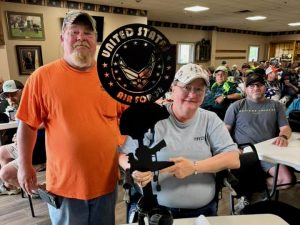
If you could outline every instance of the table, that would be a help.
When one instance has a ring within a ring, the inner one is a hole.
[[[289,166],[294,168],[299,171],[300,171],[300,133],[294,132],[293,132],[289,140],[289,145],[286,147],[280,147],[272,144],[275,138],[265,141],[258,143],[254,145],[257,151],[258,155],[260,159],[271,163],[277,164],[281,164]],[[246,147],[244,150],[245,152],[249,151],[250,147]]]
[[[17,128],[18,124],[17,121],[11,121],[7,123],[0,123],[0,145],[2,145],[3,135],[3,133],[6,131],[4,130],[10,129]]]
[[[257,151],[258,155],[260,159],[268,162],[273,163],[276,165],[275,175],[273,181],[273,186],[270,194],[272,197],[275,193],[278,185],[276,185],[277,182],[279,166],[280,164],[292,167],[293,168],[298,171],[300,171],[300,133],[296,132],[292,132],[292,134],[289,140],[289,143],[287,147],[280,147],[273,144],[272,143],[276,138],[271,139],[258,143],[254,145]],[[244,152],[250,151],[250,147],[244,148]],[[298,184],[300,181],[296,181]],[[282,184],[278,186],[286,185]]]
[[[268,225],[289,225],[283,219],[278,216],[271,214],[256,214],[254,215],[240,215],[222,216],[210,217],[206,217],[210,225],[255,225],[259,224]],[[186,219],[175,219],[173,223],[173,225],[194,225],[196,218],[190,218]],[[131,225],[137,225],[137,223],[135,223]]]
[[[17,128],[18,124],[17,125],[17,121],[11,121],[8,123],[0,123],[0,130],[4,130],[8,129]]]

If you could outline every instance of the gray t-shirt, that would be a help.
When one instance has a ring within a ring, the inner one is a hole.
[[[170,109],[171,105],[167,105],[167,108],[171,114],[169,118],[160,121],[155,125],[154,132],[154,142],[150,147],[155,145],[163,139],[166,143],[166,147],[161,149],[157,154],[158,161],[167,161],[172,157],[182,156],[192,160],[202,160],[225,151],[237,150],[237,146],[233,141],[223,122],[218,118],[216,114],[199,108],[192,120],[186,123],[182,123],[176,120],[172,114]],[[199,208],[204,206],[211,202],[215,195],[215,174],[209,173],[202,173],[189,176],[183,179],[179,179],[168,174],[159,174],[159,180],[162,190],[157,193],[153,184],[153,191],[157,196],[159,204],[164,206],[176,208]],[[121,150],[124,153],[134,152],[138,145],[136,140],[132,140],[129,136]],[[149,143],[149,136],[145,135],[144,144]]]
[[[246,143],[250,143],[255,144],[278,136],[279,132],[279,128],[288,124],[285,114],[284,108],[279,102],[268,99],[261,103],[257,103],[247,99],[243,99],[232,103],[226,112],[224,120],[225,124],[232,126],[232,133],[234,141],[239,144]]]

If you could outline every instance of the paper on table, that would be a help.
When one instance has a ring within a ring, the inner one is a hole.
[[[210,224],[205,216],[201,215],[200,216],[196,218],[194,225],[210,225]]]

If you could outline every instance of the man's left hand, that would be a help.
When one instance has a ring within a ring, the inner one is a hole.
[[[278,137],[274,140],[272,144],[274,144],[281,147],[285,147],[288,146],[288,140],[285,138],[280,136]]]

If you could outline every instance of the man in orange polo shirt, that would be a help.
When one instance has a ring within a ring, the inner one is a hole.
[[[55,61],[39,68],[30,76],[26,83],[17,116],[20,121],[18,136],[19,164],[18,179],[21,187],[30,194],[37,189],[36,175],[31,162],[32,149],[35,142],[36,134],[39,124],[44,123],[46,131],[46,152],[47,156],[46,189],[57,196],[61,204],[59,208],[48,205],[50,217],[53,225],[81,225],[85,224],[94,225],[115,225],[114,215],[116,192],[116,186],[118,175],[117,149],[119,134],[117,127],[120,105],[107,95],[102,87],[98,78],[96,64],[94,57],[96,50],[96,28],[94,19],[88,14],[84,12],[70,12],[65,16],[60,38],[64,53],[63,58]]]

